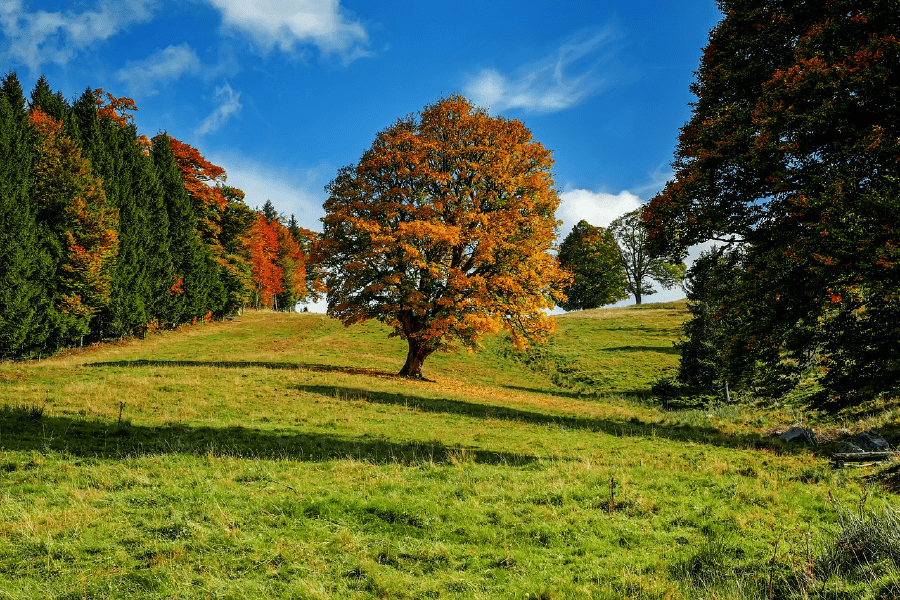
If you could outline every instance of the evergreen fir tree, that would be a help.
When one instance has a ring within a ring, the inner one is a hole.
[[[176,325],[204,315],[207,302],[207,290],[209,283],[207,268],[207,258],[202,250],[197,228],[197,222],[188,193],[176,164],[168,136],[161,134],[153,138],[151,156],[161,188],[168,219],[170,246],[173,269],[173,280],[169,288],[170,300],[166,321]]]
[[[144,217],[142,238],[143,242],[147,296],[145,300],[148,320],[161,324],[165,322],[171,299],[170,293],[173,283],[173,261],[170,249],[169,220],[165,202],[163,188],[151,157],[141,153],[133,155],[130,163],[133,181],[136,189],[141,190],[137,200]]]
[[[43,74],[38,80],[31,94],[30,109],[38,108],[47,115],[59,121],[63,122],[67,120],[69,109],[68,104],[60,92],[53,93],[46,78]]]
[[[43,292],[41,281],[45,280],[48,268],[47,258],[40,248],[38,228],[29,196],[29,184],[33,167],[33,141],[25,123],[25,102],[20,85],[14,72],[4,77],[0,99],[0,359],[22,356],[41,343],[45,329],[42,310],[47,308],[46,302],[42,302]]]
[[[265,217],[269,223],[276,221],[281,221],[282,219],[271,201],[267,199],[261,211],[260,211]]]

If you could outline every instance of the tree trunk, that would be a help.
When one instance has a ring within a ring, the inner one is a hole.
[[[419,379],[423,379],[422,368],[424,361],[433,351],[433,350],[424,345],[418,340],[411,338],[408,340],[409,350],[406,363],[398,374],[399,376]]]
[[[642,296],[640,292],[635,292],[635,301],[636,305],[641,305],[642,301]]]

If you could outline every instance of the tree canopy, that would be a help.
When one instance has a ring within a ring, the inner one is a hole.
[[[559,248],[558,259],[561,266],[572,273],[574,277],[572,283],[565,291],[566,299],[559,302],[560,306],[567,311],[596,308],[627,298],[625,272],[622,267],[620,248],[610,230],[593,226],[582,219],[565,238]]]
[[[328,313],[348,325],[375,318],[393,327],[395,334],[408,342],[409,352],[400,375],[421,378],[423,361],[433,352],[459,344],[473,349],[484,334],[506,329],[520,348],[532,340],[546,340],[554,324],[544,311],[553,307],[569,277],[550,253],[555,237],[555,211],[559,203],[551,173],[552,156],[519,121],[490,116],[460,96],[452,96],[425,107],[419,114],[401,119],[380,133],[356,165],[344,167],[327,187],[323,235],[319,250],[321,263],[328,268]]]
[[[792,373],[793,380],[806,367],[819,366],[828,393],[840,396],[870,384],[873,392],[895,389],[900,379],[900,364],[890,358],[900,333],[900,269],[900,209],[900,103],[900,3],[896,0],[836,0],[821,4],[793,0],[719,0],[723,19],[712,32],[692,89],[697,98],[690,121],[681,130],[674,165],[677,177],[650,204],[645,214],[656,252],[671,252],[690,244],[716,239],[742,248],[744,273],[718,312],[730,319],[741,318],[746,325],[728,338],[725,353],[754,355],[744,363]]]
[[[619,217],[611,223],[609,229],[619,248],[621,267],[624,273],[626,290],[635,296],[635,304],[641,304],[644,296],[656,293],[651,281],[658,282],[664,289],[670,289],[680,283],[684,278],[686,266],[680,258],[670,261],[651,254],[648,231],[642,219],[640,208]]]

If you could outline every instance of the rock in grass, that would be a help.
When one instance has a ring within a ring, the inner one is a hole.
[[[786,431],[779,435],[779,438],[787,442],[804,443],[811,445],[815,445],[815,434],[811,429],[807,428],[794,426],[790,428]]]
[[[885,452],[891,450],[891,446],[885,438],[873,432],[861,432],[843,446],[839,452],[844,453],[877,452]]]

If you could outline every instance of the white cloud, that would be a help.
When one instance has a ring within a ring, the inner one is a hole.
[[[521,68],[511,75],[504,74],[495,69],[487,68],[470,78],[465,87],[466,95],[476,103],[498,113],[508,109],[522,109],[529,112],[542,113],[558,112],[572,107],[580,103],[603,87],[606,81],[597,71],[610,58],[600,54],[615,39],[610,29],[586,39],[562,45],[553,56]],[[577,74],[569,74],[576,69]]]
[[[42,10],[27,12],[21,0],[0,0],[0,30],[4,39],[5,51],[0,52],[0,58],[29,67],[34,72],[39,71],[41,66],[50,63],[65,65],[73,59],[82,51],[119,33],[133,24],[150,20],[156,0],[101,0],[96,9],[78,13],[72,10],[53,12]]]
[[[200,136],[217,131],[230,117],[238,113],[242,107],[240,100],[240,92],[236,92],[226,83],[225,85],[216,89],[215,96],[219,101],[219,105],[201,124],[196,133]]]
[[[276,46],[284,52],[292,52],[297,44],[314,44],[326,55],[335,54],[341,56],[346,64],[369,53],[364,49],[369,37],[361,23],[349,19],[340,6],[340,0],[209,0],[207,1],[221,11],[225,27],[246,34],[266,52]]]
[[[324,216],[323,204],[326,198],[323,185],[334,175],[328,167],[313,168],[302,170],[281,171],[257,162],[235,153],[230,152],[224,154],[211,156],[210,161],[226,169],[227,183],[244,191],[246,204],[252,208],[262,207],[267,200],[271,200],[277,211],[288,217],[293,213],[301,227],[321,232],[322,224],[318,219]]]
[[[642,204],[641,198],[628,191],[622,191],[618,194],[612,194],[581,189],[564,190],[560,195],[560,204],[556,214],[557,218],[563,221],[560,230],[560,237],[564,238],[581,219],[594,226],[606,227],[616,218],[639,208]]]
[[[202,67],[196,52],[186,43],[177,46],[171,45],[155,52],[142,61],[130,62],[116,74],[118,78],[126,83],[132,93],[139,91],[148,96],[155,95],[159,91],[156,87],[169,81],[177,79],[185,74],[197,75]]]

